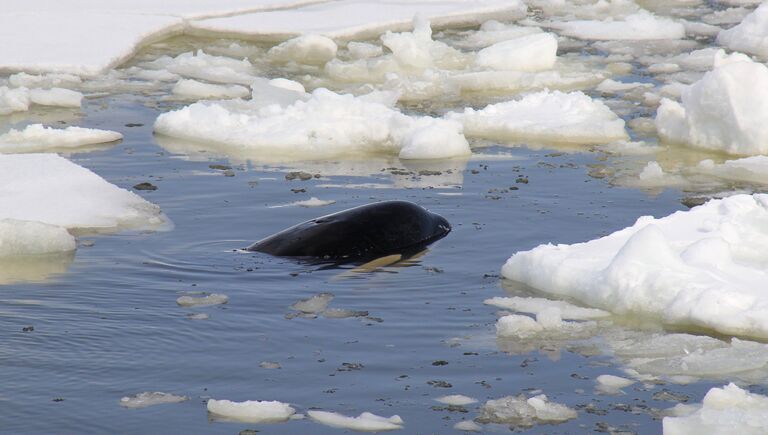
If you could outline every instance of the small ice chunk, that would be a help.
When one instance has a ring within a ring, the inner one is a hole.
[[[76,240],[65,228],[34,221],[23,221],[12,219],[0,219],[0,257],[23,255],[34,255],[74,251],[76,247]]]
[[[402,429],[404,422],[399,416],[395,415],[389,418],[376,415],[369,412],[363,412],[357,417],[348,417],[338,413],[323,411],[308,411],[307,413],[312,420],[325,425],[338,428],[360,431],[374,432],[396,430]]]
[[[268,56],[274,61],[283,63],[290,62],[313,65],[323,65],[335,57],[338,49],[337,44],[331,39],[322,35],[312,34],[307,34],[291,39],[271,48],[268,52]]]
[[[480,415],[476,420],[482,423],[492,423],[525,426],[532,426],[538,423],[558,423],[578,417],[576,411],[564,405],[552,402],[543,394],[529,398],[522,394],[517,396],[507,396],[499,399],[487,401],[482,407]]]
[[[327,318],[336,319],[348,318],[353,317],[363,317],[368,316],[369,312],[367,311],[361,311],[335,308],[325,309],[327,310],[322,311],[323,316]]]
[[[56,129],[49,127],[45,127],[41,124],[32,124],[21,130],[12,129],[7,133],[0,135],[0,153],[17,152],[37,152],[52,149],[66,149],[117,141],[123,138],[122,134],[112,131],[77,127],[71,126],[64,129]]]
[[[347,48],[352,59],[365,59],[377,57],[383,55],[383,50],[381,46],[369,43],[357,42],[352,41],[347,44]]]
[[[30,101],[35,104],[49,106],[78,108],[81,107],[83,96],[84,95],[80,92],[62,88],[53,88],[49,89],[30,89]]]
[[[297,92],[302,94],[306,93],[304,86],[300,83],[295,81],[283,78],[276,78],[268,81],[268,84],[274,87],[283,89]]]
[[[423,118],[425,125],[416,128],[409,133],[405,139],[403,147],[398,154],[400,159],[438,159],[471,155],[471,150],[467,141],[462,132],[462,126],[459,122],[437,119]]]
[[[330,205],[337,202],[334,200],[322,200],[315,197],[311,197],[310,199],[296,202],[293,204],[303,207],[320,207]]]
[[[658,17],[647,11],[641,10],[636,13],[629,15],[622,19],[608,18],[602,21],[590,20],[578,20],[563,22],[557,22],[550,25],[555,28],[561,30],[562,34],[582,39],[595,40],[643,40],[666,39],[683,39],[685,35],[685,28],[682,24],[665,17]]]
[[[186,401],[190,399],[189,397],[176,395],[171,393],[157,392],[143,392],[132,396],[124,397],[120,399],[120,404],[122,407],[134,409],[143,408],[155,405],[171,403],[178,403]]]
[[[38,88],[49,88],[63,86],[78,85],[82,83],[82,79],[76,75],[61,73],[53,73],[38,75],[30,74],[23,72],[22,72],[9,76],[8,81],[11,86],[15,87]]]
[[[596,379],[596,389],[599,393],[613,395],[622,394],[621,389],[629,386],[637,382],[634,380],[612,375],[604,374],[606,375],[599,375]]]
[[[760,6],[742,20],[741,23],[727,30],[721,31],[717,36],[716,42],[733,50],[759,55],[764,58],[768,58],[768,4],[763,2]]]
[[[500,70],[510,70],[530,72],[534,72],[552,69],[556,61],[556,54],[558,45],[555,36],[549,33],[535,33],[529,35],[497,43],[478,52],[474,63],[479,67]]]
[[[184,307],[195,307],[217,305],[227,304],[229,300],[229,297],[223,294],[217,294],[213,293],[205,296],[199,297],[191,296],[187,295],[179,297],[176,301],[179,306]]]
[[[459,394],[449,395],[439,397],[434,400],[444,404],[458,406],[462,406],[467,405],[478,402],[477,399]]]
[[[768,397],[742,389],[731,383],[721,388],[711,388],[705,396],[699,409],[689,407],[677,408],[676,416],[668,416],[663,419],[663,431],[665,435],[694,435],[703,434],[724,435],[736,433],[741,434],[765,434],[768,430]]]
[[[482,427],[473,421],[469,420],[465,420],[457,423],[453,427],[457,430],[471,432],[478,432],[482,431]]]
[[[327,306],[334,297],[333,293],[320,293],[309,298],[300,300],[290,306],[292,308],[303,313],[316,314],[325,310]]]
[[[557,91],[542,91],[526,95],[522,99],[490,105],[481,110],[466,108],[463,113],[450,113],[446,117],[463,123],[465,136],[499,140],[520,140],[549,141],[565,143],[605,143],[628,138],[624,128],[625,123],[602,102],[593,99],[581,92],[564,93]]]
[[[212,99],[243,98],[251,94],[250,90],[243,86],[237,85],[220,85],[205,83],[190,79],[182,79],[177,82],[172,89],[172,93],[176,96],[193,99]]]
[[[413,21],[413,31],[400,33],[387,32],[380,38],[384,46],[390,50],[394,59],[399,66],[408,70],[420,71],[436,67],[441,68],[463,65],[466,57],[459,51],[442,42],[433,40],[430,22],[418,14]]]
[[[6,86],[0,86],[0,115],[7,115],[14,112],[27,111],[31,102],[28,89],[23,87],[21,88],[12,89]]]
[[[188,315],[187,313],[187,318],[191,320],[206,320],[210,318],[210,315],[207,313],[189,313]]]
[[[248,423],[274,423],[288,421],[295,413],[295,409],[288,404],[277,401],[253,401],[235,402],[227,400],[219,400],[209,399],[207,405],[207,410],[215,417],[230,420]]]
[[[586,320],[602,318],[610,316],[609,312],[597,309],[579,307],[564,301],[552,300],[543,298],[527,297],[495,297],[485,300],[483,303],[518,312],[528,313],[536,315],[550,308],[557,308],[562,318],[569,320]]]

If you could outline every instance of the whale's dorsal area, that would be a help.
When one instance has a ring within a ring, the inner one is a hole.
[[[310,257],[333,260],[358,259],[369,259],[390,255],[416,252],[435,241],[445,237],[452,228],[446,219],[411,202],[397,200],[368,204],[310,220],[294,226],[261,240],[245,249],[262,252],[277,256],[298,257]]]

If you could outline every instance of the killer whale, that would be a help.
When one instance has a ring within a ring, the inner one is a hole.
[[[365,260],[395,254],[407,255],[421,250],[428,245],[446,236],[451,230],[451,226],[445,218],[429,211],[418,205],[407,201],[395,200],[374,203],[360,206],[313,219],[291,227],[259,241],[246,248],[249,251],[256,251],[283,257],[309,257],[326,260]]]

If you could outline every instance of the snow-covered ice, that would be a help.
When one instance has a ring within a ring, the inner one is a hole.
[[[369,412],[364,412],[356,417],[350,417],[334,412],[312,410],[307,412],[308,416],[314,421],[328,426],[359,431],[374,432],[396,430],[403,429],[403,420],[398,416],[384,417],[373,414]]]
[[[463,113],[450,113],[447,118],[463,123],[465,136],[499,140],[572,143],[605,143],[628,138],[624,128],[626,124],[601,101],[593,99],[581,92],[564,93],[557,91],[543,91],[526,95],[521,99],[489,105],[481,110],[466,108]]]
[[[634,225],[605,237],[571,245],[541,245],[529,251],[519,252],[511,257],[501,269],[504,277],[525,283],[548,294],[569,297],[588,305],[618,314],[633,314],[655,318],[670,324],[708,328],[722,333],[768,338],[768,297],[760,290],[768,285],[762,266],[768,262],[763,247],[768,240],[768,196],[741,194],[718,200],[659,219],[648,216],[639,218]]]
[[[38,152],[42,151],[71,149],[86,146],[117,141],[123,138],[122,134],[112,131],[77,127],[73,126],[62,129],[56,129],[38,124],[27,125],[23,130],[12,129],[6,133],[0,135],[0,153]]]
[[[760,6],[747,16],[737,25],[729,29],[721,31],[717,36],[717,43],[733,50],[759,55],[763,58],[768,58],[768,3],[763,2]]]
[[[684,143],[692,146],[734,154],[747,155],[763,154],[768,152],[768,125],[763,121],[768,110],[768,68],[763,64],[752,61],[744,55],[736,54],[729,56],[720,53],[716,58],[714,70],[705,74],[703,78],[682,91],[682,103],[663,98],[658,109],[655,121],[658,132],[662,139],[671,142]]]
[[[134,409],[147,407],[155,405],[171,403],[178,403],[190,400],[190,397],[177,395],[171,393],[157,392],[143,392],[132,396],[128,396],[121,398],[120,403],[122,407]]]
[[[154,229],[170,223],[157,206],[146,201],[137,195],[109,183],[91,171],[54,154],[0,154],[0,218],[34,221],[60,226],[72,230]]]
[[[692,169],[696,172],[706,174],[725,180],[729,180],[752,183],[768,184],[768,156],[760,155],[732,160],[727,160],[721,163],[716,163],[712,160],[708,159],[699,162],[697,166]]]
[[[287,421],[295,414],[295,409],[288,404],[277,401],[253,401],[235,402],[227,400],[219,400],[209,399],[207,403],[207,410],[217,419],[229,420],[248,423],[275,423]]]
[[[564,301],[546,299],[542,298],[513,296],[515,297],[495,297],[485,300],[484,303],[493,306],[518,312],[527,313],[536,315],[546,310],[554,308],[558,310],[562,319],[573,320],[586,320],[603,318],[611,315],[607,311],[591,308],[585,308],[574,305]]]
[[[700,405],[694,406],[679,405],[673,409],[674,416],[668,416],[663,419],[663,435],[696,435],[700,434],[725,435],[736,433],[741,434],[757,435],[768,432],[768,397],[747,391],[731,383],[721,388],[713,388],[708,391]]]
[[[273,47],[267,53],[274,62],[293,62],[314,65],[323,65],[335,57],[338,49],[337,44],[331,39],[322,35],[308,34],[291,39]]]
[[[458,422],[452,427],[457,430],[469,432],[478,432],[482,431],[482,427],[473,421],[469,420]]]
[[[76,242],[73,236],[64,228],[58,226],[32,221],[24,221],[0,218],[0,257],[27,255],[34,255],[56,253],[72,251],[76,250]]]

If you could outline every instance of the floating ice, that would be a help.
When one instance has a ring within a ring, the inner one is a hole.
[[[312,420],[325,425],[338,428],[349,429],[357,431],[364,431],[373,432],[395,430],[402,429],[404,422],[399,416],[395,415],[389,418],[380,416],[367,412],[363,412],[357,417],[348,417],[338,413],[323,411],[308,411],[307,413]]]
[[[556,62],[557,40],[554,35],[547,33],[535,33],[495,44],[479,51],[475,60],[476,65],[482,68],[488,68],[498,70],[511,70],[533,72],[551,69]]]
[[[716,163],[709,159],[701,161],[694,169],[694,171],[714,176],[725,180],[729,180],[753,183],[768,184],[768,156],[761,155],[732,160],[728,160],[722,163]]]
[[[482,427],[473,421],[469,420],[465,420],[457,423],[453,426],[455,430],[474,432],[478,432],[482,431]]]
[[[742,389],[731,383],[721,388],[713,388],[708,391],[699,407],[692,407],[676,408],[681,410],[680,415],[665,417],[663,421],[663,431],[665,435],[696,435],[701,434],[724,435],[736,433],[741,434],[765,434],[768,430],[768,397]]]
[[[123,228],[156,228],[169,223],[158,207],[146,201],[137,195],[109,183],[91,171],[54,154],[0,154],[0,218],[42,222],[70,229],[113,230]]]
[[[621,314],[632,313],[658,319],[671,324],[709,328],[722,333],[768,338],[768,298],[761,290],[768,285],[763,266],[768,263],[763,247],[768,241],[768,195],[742,195],[711,201],[704,205],[659,219],[647,216],[639,218],[633,226],[596,240],[572,245],[542,245],[532,250],[513,255],[502,268],[503,277],[523,282],[549,294],[569,297],[589,305]]]
[[[189,397],[176,395],[171,393],[157,392],[143,392],[133,396],[121,398],[120,403],[122,407],[134,409],[156,405],[170,403],[179,403],[189,400]]]
[[[230,420],[248,423],[274,423],[287,421],[291,416],[295,414],[295,409],[288,404],[277,401],[256,401],[234,402],[227,400],[219,400],[209,399],[207,405],[207,409],[214,417],[226,420]]]
[[[290,307],[303,313],[316,314],[321,312],[326,309],[327,306],[334,297],[334,295],[330,293],[320,293],[309,298],[297,301]]]
[[[562,34],[582,39],[597,40],[626,40],[681,39],[685,37],[685,29],[683,25],[668,18],[657,17],[645,10],[641,10],[620,20],[609,18],[602,21],[586,20],[579,20],[554,23],[550,26],[560,30]]]
[[[467,405],[478,402],[477,399],[472,398],[467,396],[457,394],[453,395],[442,396],[435,399],[437,401],[444,404],[458,406],[462,406]]]
[[[307,34],[291,39],[271,48],[268,53],[272,60],[276,62],[293,62],[312,65],[323,65],[335,57],[338,49],[337,44],[331,39],[322,35]]]
[[[21,130],[12,129],[7,133],[0,135],[0,153],[29,152],[36,152],[54,149],[68,149],[97,144],[112,142],[122,139],[122,134],[113,131],[76,127],[72,126],[64,129],[56,129],[37,124],[32,124]]]
[[[564,322],[558,308],[548,308],[538,313],[535,319],[528,316],[515,314],[504,316],[498,319],[496,325],[497,337],[505,339],[527,340],[538,339],[562,339],[575,338],[590,334],[595,330],[596,326],[595,322]]]
[[[0,115],[6,115],[14,112],[25,111],[29,109],[30,102],[29,93],[26,88],[11,89],[6,86],[0,86]]]
[[[596,378],[596,390],[603,394],[613,395],[622,394],[621,389],[629,386],[635,383],[637,381],[621,377],[607,374],[605,375],[601,375]]]
[[[337,201],[333,200],[322,200],[315,197],[311,197],[310,199],[297,201],[291,203],[269,207],[272,208],[276,208],[290,206],[313,207],[320,207],[333,204]]]
[[[587,308],[579,307],[564,301],[552,300],[542,298],[526,297],[495,297],[485,300],[483,303],[518,312],[528,313],[536,315],[548,309],[554,308],[558,309],[562,319],[575,320],[585,320],[603,318],[611,315],[607,311],[591,308]]]
[[[501,42],[543,32],[540,28],[531,26],[520,26],[507,24],[503,24],[494,20],[483,23],[479,30],[470,33],[465,37],[453,44],[462,48],[484,48]]]
[[[76,247],[75,239],[65,228],[33,221],[21,221],[13,219],[0,219],[0,257],[23,255],[34,255],[74,251]]]
[[[494,400],[490,400],[482,407],[480,416],[476,420],[482,423],[493,423],[526,426],[532,426],[538,423],[560,423],[577,417],[576,411],[564,405],[549,401],[544,394],[528,398],[523,395],[515,396],[508,396]]]
[[[253,101],[233,101],[199,102],[178,110],[160,115],[155,124],[155,132],[174,137],[201,142],[212,142],[229,148],[259,150],[266,153],[293,158],[322,158],[351,153],[376,152],[398,152],[402,149],[411,148],[405,154],[413,153],[414,158],[438,158],[468,154],[460,138],[453,138],[452,134],[461,135],[457,124],[429,117],[413,117],[405,115],[382,103],[381,93],[370,94],[359,97],[337,94],[321,87],[305,99],[296,91],[281,89],[281,99],[289,92],[294,101],[285,105],[267,104],[254,97]],[[452,141],[440,146],[447,137]],[[445,128],[443,133],[434,128]],[[274,90],[279,88],[268,86]]]
[[[468,136],[497,140],[536,141],[546,141],[566,143],[604,143],[627,138],[623,121],[602,102],[591,98],[581,92],[568,93],[544,91],[525,95],[522,99],[490,105],[479,111],[467,107],[463,113],[450,113],[447,118],[463,122],[464,134]]]
[[[188,52],[180,54],[176,57],[164,56],[152,61],[139,64],[142,68],[165,71],[182,76],[197,79],[218,83],[249,85],[256,77],[257,69],[246,59],[235,59],[230,57],[210,55],[201,50],[194,52]]]
[[[9,83],[12,87],[43,88],[53,88],[63,86],[70,86],[82,84],[82,78],[76,75],[69,74],[53,73],[37,75],[22,72],[20,73],[10,75],[8,79]]]
[[[232,85],[230,86],[205,83],[190,79],[181,79],[173,87],[172,92],[175,96],[192,99],[214,99],[237,98],[242,98],[252,95],[249,89],[239,85]]]
[[[229,300],[229,297],[223,294],[214,294],[198,297],[185,295],[176,299],[177,304],[182,307],[195,307],[227,304]]]
[[[722,151],[733,154],[751,155],[768,153],[768,125],[764,121],[764,114],[768,113],[768,93],[764,94],[763,90],[768,89],[768,67],[762,64],[753,62],[744,56],[723,57],[721,53],[715,69],[682,92],[682,104],[666,99],[662,99],[655,121],[660,136],[666,141],[684,143],[701,148]]]
[[[717,43],[733,50],[738,51],[755,54],[768,59],[768,4],[764,3],[743,19],[741,23],[735,26],[730,29],[721,31],[717,36]]]

